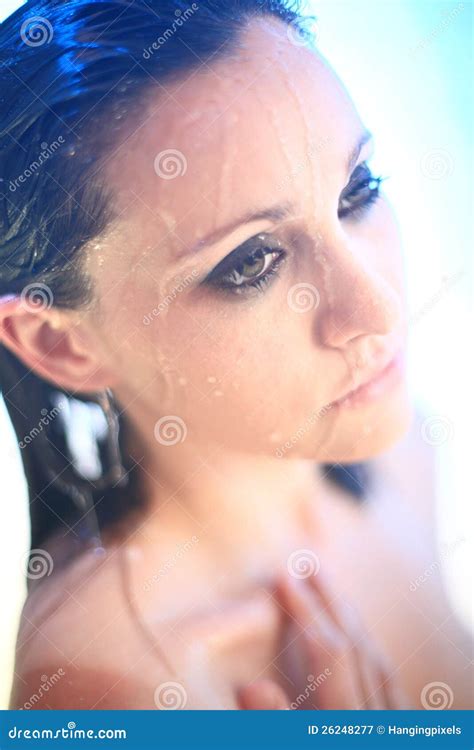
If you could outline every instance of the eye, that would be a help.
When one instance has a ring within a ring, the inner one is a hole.
[[[354,171],[348,184],[341,194],[338,211],[338,217],[341,219],[348,217],[357,218],[361,217],[368,209],[380,196],[380,183],[387,178],[379,177],[374,177],[370,169],[366,163],[362,163]]]
[[[236,294],[242,294],[263,291],[277,271],[286,256],[285,252],[278,241],[262,234],[248,241],[231,253],[209,274],[204,283],[225,291]]]

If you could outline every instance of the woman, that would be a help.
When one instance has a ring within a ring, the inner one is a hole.
[[[470,644],[451,614],[441,585],[434,542],[432,460],[408,403],[403,367],[406,326],[399,235],[392,211],[369,167],[374,142],[338,78],[314,47],[296,3],[251,0],[199,2],[49,0],[27,3],[7,20],[1,33],[5,59],[2,71],[2,263],[1,282],[2,391],[18,436],[29,487],[32,531],[28,594],[19,631],[12,708],[340,708],[466,707],[469,703]],[[412,584],[433,563],[424,584]]]

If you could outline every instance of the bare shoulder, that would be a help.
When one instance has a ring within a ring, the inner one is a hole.
[[[64,570],[56,571],[35,587],[27,598],[22,614],[17,642],[14,684],[10,703],[12,708],[62,709],[127,708],[156,708],[154,695],[156,688],[171,677],[165,663],[153,649],[153,643],[143,637],[134,620],[129,601],[124,594],[122,577],[115,553],[111,552],[99,558],[92,553],[82,555]]]

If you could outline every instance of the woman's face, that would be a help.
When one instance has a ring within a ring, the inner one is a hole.
[[[112,386],[129,417],[160,447],[159,418],[170,415],[184,421],[187,445],[223,447],[234,451],[329,461],[359,460],[384,449],[407,428],[409,409],[401,371],[393,366],[384,378],[343,404],[341,398],[384,368],[404,344],[403,283],[398,230],[390,207],[382,194],[376,201],[376,186],[365,166],[373,147],[347,93],[327,63],[276,20],[262,19],[251,22],[232,58],[204,63],[179,82],[157,88],[141,118],[106,163],[105,177],[114,190],[119,217],[112,231],[89,251],[87,266],[95,281],[101,311],[91,321],[116,375]]]

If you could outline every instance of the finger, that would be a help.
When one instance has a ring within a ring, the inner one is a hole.
[[[357,708],[363,700],[360,690],[359,679],[351,646],[347,638],[327,614],[320,599],[315,592],[310,592],[309,588],[301,581],[287,578],[279,584],[278,591],[285,610],[297,623],[301,629],[300,639],[294,639],[302,643],[306,672],[317,676],[317,689],[308,697],[318,708],[339,709]]]
[[[364,701],[359,708],[371,710],[380,710],[388,708],[381,678],[381,666],[383,662],[383,655],[379,648],[367,631],[357,611],[349,603],[341,602],[341,609],[345,609],[344,622],[345,632],[349,632],[354,651],[354,656],[357,666],[360,691]]]
[[[377,692],[383,704],[381,708],[392,710],[408,709],[414,708],[399,681],[398,671],[386,654],[374,640],[368,641],[367,652],[373,664],[373,672],[375,676]]]
[[[317,640],[322,640],[329,643],[337,640],[337,630],[331,622],[324,609],[320,600],[309,596],[302,581],[286,576],[277,583],[277,594],[279,601],[287,615],[298,625],[301,630],[305,631]]]
[[[280,595],[288,611],[304,630],[305,649],[313,672],[323,664],[329,665],[332,676],[330,685],[326,684],[317,691],[322,707],[327,701],[328,707],[345,707],[375,709],[408,706],[407,698],[393,680],[386,680],[390,671],[385,658],[375,643],[370,639],[356,610],[345,601],[334,596],[319,571],[318,576],[312,576],[302,581],[285,578],[279,585]]]
[[[362,621],[356,609],[345,600],[335,595],[333,587],[326,572],[320,569],[317,575],[310,578],[308,584],[312,591],[324,604],[327,613],[347,637],[352,646],[354,658],[356,664],[358,684],[362,702],[359,708],[374,710],[388,709],[386,692],[381,677],[383,658],[380,651],[369,637]]]
[[[360,647],[356,649],[355,654],[360,683],[360,691],[363,698],[363,701],[359,708],[369,710],[382,710],[388,708],[382,682],[380,678],[380,671],[378,662],[373,653],[366,637],[364,644]]]
[[[375,709],[395,709],[408,708],[410,704],[409,700],[394,676],[394,670],[383,653],[374,641],[369,637],[357,611],[347,602],[336,595],[328,574],[320,569],[316,575],[304,580],[315,596],[316,600],[322,603],[325,613],[348,639],[351,645],[356,666],[359,691],[362,701],[360,708]]]
[[[290,706],[289,700],[283,689],[274,681],[269,679],[262,679],[242,688],[238,692],[238,704],[240,709],[247,710],[289,710]]]
[[[393,710],[409,709],[413,708],[407,695],[401,686],[395,669],[385,660],[379,670],[379,678],[384,695],[387,708]]]
[[[307,586],[315,593],[322,605],[326,613],[337,626],[349,637],[355,641],[361,630],[355,609],[336,592],[334,584],[327,572],[320,568],[317,574],[309,577],[306,580]]]
[[[317,688],[311,697],[312,707],[324,710],[336,709],[341,710],[357,709],[363,701],[358,672],[353,653],[347,643],[342,638],[332,639],[332,643],[317,641],[306,630],[302,636],[310,670],[316,675]]]

